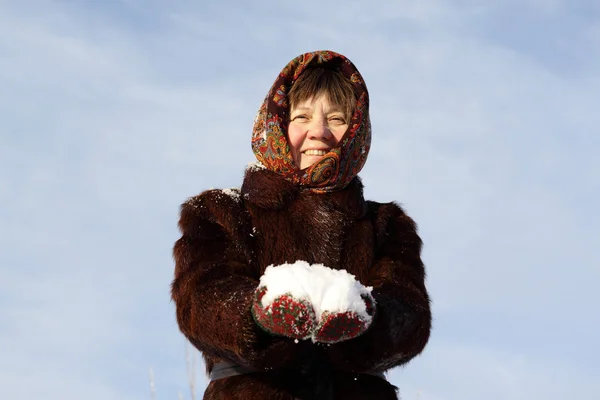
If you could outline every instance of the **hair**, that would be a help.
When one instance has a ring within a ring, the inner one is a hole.
[[[289,103],[290,109],[302,102],[322,95],[326,95],[331,103],[335,106],[340,108],[344,112],[345,118],[349,121],[355,111],[357,97],[353,86],[349,79],[344,76],[340,71],[329,68],[317,67],[313,67],[305,70],[294,83],[291,88],[289,94]]]

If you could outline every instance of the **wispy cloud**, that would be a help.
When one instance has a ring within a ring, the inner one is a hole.
[[[402,398],[409,399],[419,399],[439,400],[459,399],[463,398],[499,400],[508,398],[518,400],[549,398],[576,398],[591,399],[600,388],[600,384],[593,378],[594,374],[585,368],[565,362],[556,362],[551,355],[547,357],[532,358],[525,353],[473,344],[447,342],[439,340],[432,344],[421,362],[402,370],[392,371],[391,378],[399,384]]]

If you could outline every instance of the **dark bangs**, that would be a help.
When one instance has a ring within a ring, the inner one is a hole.
[[[318,67],[316,68],[308,68],[302,73],[293,85],[289,93],[289,104],[291,108],[300,103],[319,96],[325,94],[333,105],[339,108],[344,114],[348,123],[352,116],[357,101],[352,83],[339,71],[327,68]]]

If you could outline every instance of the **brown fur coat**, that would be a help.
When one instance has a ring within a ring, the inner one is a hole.
[[[264,371],[212,381],[206,391],[204,399],[278,399],[282,400],[315,399],[315,389],[325,379],[333,385],[332,399],[397,399],[395,388],[383,379],[362,372],[382,372],[407,362],[422,351],[429,338],[431,318],[423,264],[420,257],[421,245],[414,221],[395,203],[382,204],[363,200],[361,181],[356,177],[343,191],[321,194],[302,191],[269,169],[251,169],[247,171],[241,191],[208,190],[183,204],[179,223],[182,235],[173,248],[176,265],[172,296],[176,304],[177,318],[181,331],[202,352],[209,372],[216,362],[225,360]],[[250,310],[254,291],[266,266],[294,262],[298,260],[323,264],[331,268],[347,270],[366,286],[372,286],[378,309],[372,327],[361,337],[328,346],[267,335],[254,323]],[[300,372],[307,369],[313,373]]]

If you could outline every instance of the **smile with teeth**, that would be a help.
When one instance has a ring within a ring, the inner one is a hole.
[[[311,156],[323,156],[328,152],[324,150],[307,150],[303,152],[303,154]]]

